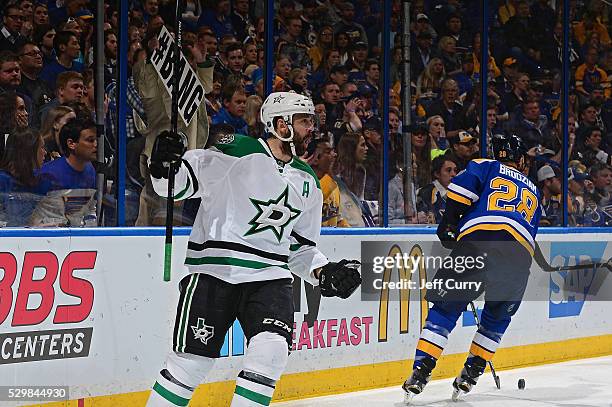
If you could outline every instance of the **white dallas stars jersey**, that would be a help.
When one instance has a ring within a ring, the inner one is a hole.
[[[297,158],[286,164],[278,163],[263,140],[237,135],[230,135],[222,138],[213,148],[205,150],[190,150],[184,155],[182,164],[175,178],[175,199],[202,198],[189,240],[185,263],[191,272],[201,272],[234,284],[252,281],[268,280],[291,277],[292,272],[316,284],[312,271],[326,264],[328,260],[316,247],[320,234],[322,195],[317,176],[309,166]],[[161,197],[167,195],[167,180],[152,178],[154,188]]]

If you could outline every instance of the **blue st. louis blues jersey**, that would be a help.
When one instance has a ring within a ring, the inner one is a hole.
[[[533,254],[538,226],[541,215],[539,192],[535,184],[519,171],[496,160],[478,159],[470,162],[465,170],[455,176],[448,188],[447,198],[470,206],[467,212],[462,216],[458,226],[459,230],[458,240],[475,231],[506,231],[522,244]]]

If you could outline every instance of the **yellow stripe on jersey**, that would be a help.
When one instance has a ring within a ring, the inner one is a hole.
[[[485,361],[491,361],[494,355],[494,352],[491,352],[477,344],[473,342],[471,343],[470,352],[471,354],[482,357]]]
[[[478,159],[473,159],[472,161],[478,164],[485,162],[496,161],[492,159],[480,158]]]
[[[447,193],[447,198],[449,198],[463,204],[470,206],[472,203],[469,199],[450,190],[448,190]]]
[[[534,249],[529,241],[528,241],[514,228],[508,224],[486,223],[482,223],[473,226],[467,229],[460,233],[457,239],[458,241],[465,236],[469,234],[478,230],[496,231],[503,230],[508,232],[520,243],[527,249],[533,257]]]
[[[420,339],[417,345],[417,349],[430,355],[436,359],[438,359],[441,357],[443,350],[444,349],[434,344],[423,339]]]

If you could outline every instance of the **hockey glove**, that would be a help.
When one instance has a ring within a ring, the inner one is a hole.
[[[457,229],[455,225],[450,224],[440,223],[437,229],[437,234],[443,247],[451,250],[455,247],[456,243],[457,235]]]
[[[331,262],[322,267],[319,276],[319,284],[322,296],[327,297],[331,297],[336,296],[343,299],[348,298],[359,286],[362,280],[359,272],[360,262],[356,260],[348,260],[344,259],[337,263]]]
[[[175,175],[180,167],[181,159],[187,148],[187,141],[186,136],[182,133],[173,133],[166,130],[158,135],[154,143],[151,155],[149,169],[152,176],[158,179],[163,178],[168,178],[169,170],[170,167]]]

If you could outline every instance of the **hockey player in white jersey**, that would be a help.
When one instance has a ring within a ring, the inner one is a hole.
[[[203,382],[219,354],[226,333],[235,319],[239,320],[247,339],[247,349],[231,403],[232,407],[269,405],[276,384],[285,368],[292,340],[293,315],[292,272],[320,287],[322,295],[348,298],[361,283],[357,261],[330,262],[318,249],[322,208],[322,196],[317,176],[310,167],[298,158],[305,150],[313,130],[314,105],[309,98],[295,93],[281,92],[269,95],[262,106],[261,118],[270,137],[266,140],[237,135],[221,136],[211,149],[186,151],[179,135],[163,131],[156,140],[149,165],[155,190],[163,197],[167,190],[168,167],[175,168],[176,199],[201,197],[201,203],[189,240],[185,263],[191,273],[180,282],[180,295],[173,335],[173,348],[153,387],[147,406],[187,406],[196,387]]]

